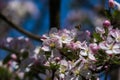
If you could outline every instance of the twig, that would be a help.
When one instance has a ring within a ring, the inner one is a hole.
[[[12,49],[10,49],[4,46],[3,46],[1,47],[0,48],[1,49],[2,49],[9,52],[17,54],[19,54],[21,53]]]
[[[0,18],[10,25],[10,27],[14,28],[15,29],[25,35],[32,39],[37,40],[35,41],[40,41],[41,43],[40,36],[38,36],[29,32],[25,30],[19,26],[16,25],[8,19],[1,13],[0,14]]]

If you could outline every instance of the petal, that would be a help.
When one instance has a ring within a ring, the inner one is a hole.
[[[108,48],[105,44],[107,43],[103,42],[99,44],[99,47],[104,50],[107,50]]]
[[[14,39],[12,37],[8,37],[6,40],[8,43],[12,41]]]
[[[43,46],[41,49],[45,51],[50,51],[50,47],[48,46]]]
[[[92,60],[96,60],[94,55],[92,54],[88,54],[88,58]]]
[[[83,56],[87,56],[87,52],[82,50],[81,50],[80,54]]]
[[[118,54],[120,54],[120,49],[115,49],[114,48],[113,53]]]
[[[40,48],[42,47],[37,47],[34,51],[37,55],[40,51]]]
[[[104,28],[100,27],[96,27],[96,32],[101,34],[105,33],[105,32]]]
[[[117,49],[120,48],[120,45],[119,44],[115,44],[113,47],[113,49]]]
[[[113,54],[113,51],[111,50],[106,50],[106,53],[109,54]]]

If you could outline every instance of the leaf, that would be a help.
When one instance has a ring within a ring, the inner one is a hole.
[[[0,68],[0,80],[12,80],[12,73],[9,72],[8,69],[1,67]]]
[[[102,40],[102,39],[99,33],[95,33],[94,31],[93,36],[97,41],[97,42],[101,42]]]
[[[120,61],[119,57],[115,56],[111,59],[111,64],[115,64],[120,65]]]
[[[111,20],[112,18],[112,16],[110,10],[106,10],[108,9],[104,10],[104,13],[107,18]]]
[[[114,10],[112,17],[113,15],[112,24],[114,27],[115,28],[120,28],[120,12],[118,10]]]

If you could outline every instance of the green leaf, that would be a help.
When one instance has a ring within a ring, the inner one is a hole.
[[[112,16],[110,10],[106,10],[108,9],[104,10],[104,13],[107,18],[111,20],[112,18]]]
[[[120,65],[120,58],[116,56],[114,56],[111,60],[111,64],[115,64]]]
[[[97,41],[97,42],[101,42],[102,40],[102,39],[99,33],[95,33],[94,31],[93,36]]]
[[[12,80],[12,73],[9,72],[8,69],[1,67],[0,68],[0,80]]]

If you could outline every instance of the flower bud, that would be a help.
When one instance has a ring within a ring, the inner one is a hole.
[[[105,27],[109,27],[111,24],[109,20],[105,20],[103,23],[104,28]]]
[[[8,67],[11,66],[12,62],[11,60],[9,61],[8,61],[7,65]]]
[[[98,49],[99,51],[99,46],[97,44],[93,43],[94,44],[90,44],[89,46],[91,50],[93,53],[97,53]]]
[[[87,36],[89,36],[90,38],[91,32],[87,30],[86,31]]]
[[[114,5],[114,0],[109,0],[109,6],[110,8],[114,8],[115,4]]]
[[[16,60],[17,58],[16,54],[12,54],[11,57],[12,59]]]
[[[58,62],[60,61],[60,57],[55,57],[55,61]]]

